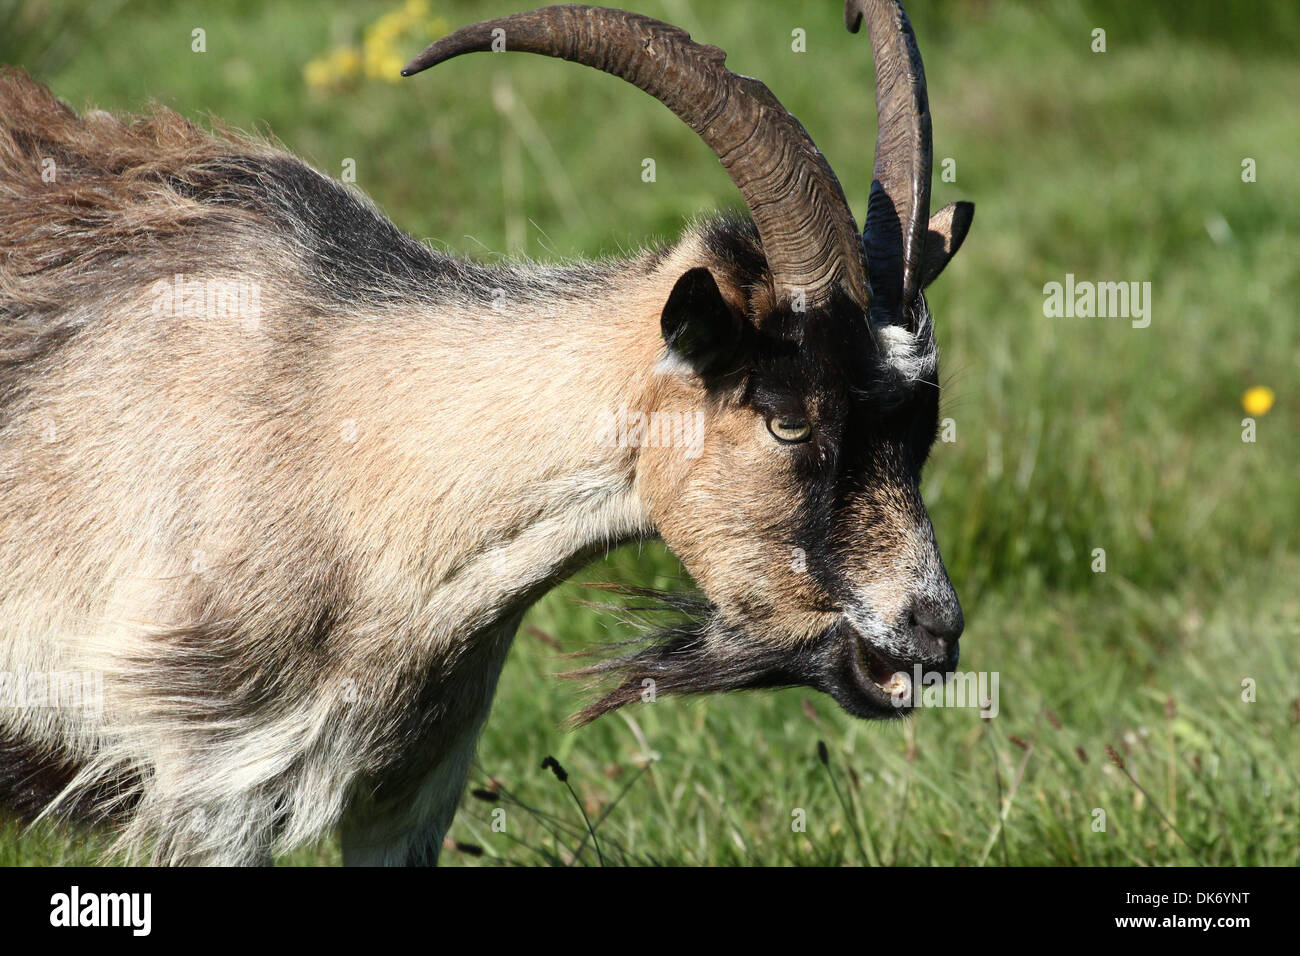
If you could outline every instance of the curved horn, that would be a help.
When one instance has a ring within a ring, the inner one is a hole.
[[[864,235],[873,301],[871,309],[878,322],[901,323],[920,289],[929,213],[932,160],[932,132],[924,70],[912,27],[899,0],[846,0],[845,21],[848,31],[857,33],[865,16],[867,20],[876,72],[877,138],[872,184]]]
[[[841,289],[864,309],[869,305],[861,238],[837,178],[805,130],[761,82],[726,70],[724,50],[692,42],[687,32],[655,19],[624,11],[574,4],[549,7],[489,20],[459,29],[430,45],[401,71],[406,77],[464,53],[502,49],[542,54],[586,65],[623,78],[658,99],[692,128],[717,155],[746,203],[755,222],[778,296],[787,300],[800,289],[810,305],[824,302]]]

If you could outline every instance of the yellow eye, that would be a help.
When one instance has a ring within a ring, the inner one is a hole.
[[[800,419],[773,417],[767,420],[767,427],[770,433],[779,441],[785,443],[801,443],[809,440],[812,433],[812,427],[810,422]]]

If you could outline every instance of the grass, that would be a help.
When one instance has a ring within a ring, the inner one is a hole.
[[[607,863],[1247,865],[1300,863],[1300,622],[1296,419],[1297,327],[1300,126],[1287,120],[1300,96],[1300,15],[1290,3],[1227,15],[1216,2],[1125,5],[911,2],[929,77],[938,159],[955,159],[956,182],[935,181],[935,204],[968,197],[979,206],[969,243],[930,295],[944,354],[944,414],[955,421],[956,441],[937,446],[923,489],[968,619],[962,666],[1000,674],[1000,714],[987,722],[971,709],[934,709],[889,726],[847,719],[830,701],[799,690],[639,705],[571,734],[561,724],[585,699],[582,689],[550,676],[570,664],[558,655],[618,639],[620,622],[581,605],[576,584],[557,589],[532,611],[507,664],[471,783],[500,793],[490,803],[467,796],[452,831],[447,864],[597,863],[596,841]],[[510,250],[543,259],[612,253],[679,231],[683,219],[738,198],[709,151],[668,112],[622,82],[542,58],[472,56],[398,85],[364,79],[326,92],[304,84],[304,64],[335,45],[355,42],[389,4],[92,4],[55,42],[41,26],[61,3],[34,4],[0,47],[6,60],[32,65],[70,103],[136,110],[152,96],[192,116],[210,111],[238,127],[268,126],[286,145],[334,175],[352,157],[359,182],[404,228],[466,254],[489,259]],[[783,3],[781,13],[648,0],[635,6],[729,49],[732,69],[761,77],[807,125],[861,211],[869,182],[874,122],[866,39],[845,35],[833,0]],[[1042,285],[1065,278],[1152,282],[1151,327],[1137,330],[1124,319],[1045,318]],[[23,835],[0,829],[0,863],[90,862],[99,843],[46,828]],[[674,558],[653,544],[620,550],[578,577],[672,586],[683,577]],[[1278,404],[1257,419],[1256,442],[1242,442],[1242,392],[1255,384],[1274,387]],[[450,27],[501,12],[501,4],[453,2],[430,7]],[[598,835],[593,842],[567,789],[540,765],[551,754],[562,764]],[[286,858],[302,865],[338,861],[333,841]],[[790,52],[793,28],[807,30],[808,54]],[[208,53],[190,52],[193,28],[205,28]],[[1090,52],[1093,28],[1106,29],[1107,53]],[[641,181],[643,158],[656,159],[656,183]],[[1258,182],[1242,182],[1243,158],[1255,159]]]

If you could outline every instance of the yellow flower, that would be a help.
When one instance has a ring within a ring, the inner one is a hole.
[[[336,87],[355,78],[360,70],[360,58],[356,51],[349,47],[339,47],[309,62],[304,69],[304,77],[309,86],[316,89],[326,89]]]
[[[389,83],[399,83],[403,81],[400,72],[405,63],[405,59],[395,53],[388,53],[377,65],[380,78]]]
[[[1256,386],[1247,390],[1242,397],[1242,405],[1247,414],[1253,416],[1263,416],[1273,407],[1275,400],[1275,393],[1271,388],[1264,386]]]
[[[323,89],[331,86],[332,78],[328,64],[322,59],[314,59],[308,63],[304,69],[304,77],[308,86],[314,89]]]
[[[400,70],[411,54],[431,39],[445,34],[450,27],[442,17],[429,17],[429,0],[405,0],[404,4],[382,15],[363,29],[361,45],[337,48],[311,61],[304,69],[304,79],[309,86],[316,89],[328,89],[341,86],[360,77],[392,83],[401,82]]]
[[[352,78],[358,75],[361,69],[361,58],[359,53],[354,47],[344,47],[336,51],[335,58],[336,67],[341,75]]]

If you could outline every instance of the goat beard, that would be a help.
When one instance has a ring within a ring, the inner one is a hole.
[[[775,646],[732,625],[703,596],[622,586],[600,585],[603,589],[617,593],[634,595],[648,602],[647,606],[595,605],[625,613],[629,611],[677,612],[680,621],[611,647],[576,655],[599,654],[621,649],[629,651],[559,676],[597,682],[613,677],[617,684],[568,720],[573,727],[580,727],[627,704],[639,701],[651,702],[663,694],[700,694],[734,690],[819,685],[828,648],[823,640],[799,647]]]

